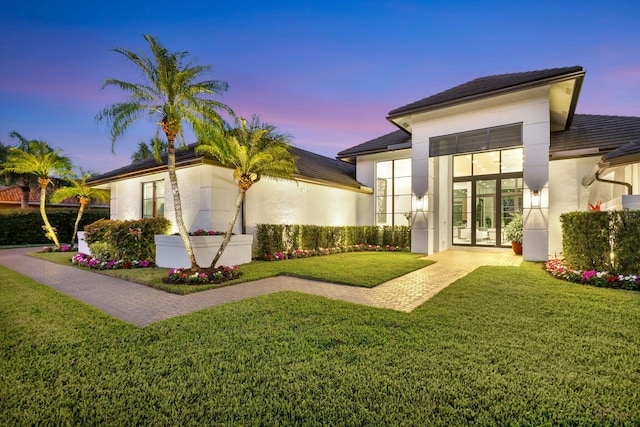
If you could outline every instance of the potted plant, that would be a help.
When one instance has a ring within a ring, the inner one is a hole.
[[[511,221],[507,224],[504,230],[505,235],[507,239],[511,241],[513,250],[515,254],[522,255],[523,225],[523,217],[521,213],[517,213],[512,216]]]

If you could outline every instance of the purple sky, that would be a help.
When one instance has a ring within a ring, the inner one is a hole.
[[[220,100],[245,117],[257,114],[293,137],[294,145],[330,157],[347,148],[397,129],[384,119],[390,110],[481,76],[557,67],[581,65],[588,71],[576,112],[580,113],[640,116],[640,3],[636,1],[592,2],[588,1],[482,2],[390,1],[285,1],[203,2],[129,1],[92,2],[11,0],[4,2],[0,16],[2,62],[0,66],[0,142],[9,143],[8,132],[15,130],[30,139],[41,139],[70,156],[78,167],[102,173],[128,164],[139,141],[147,141],[156,133],[153,124],[144,119],[117,142],[113,156],[108,130],[94,121],[96,113],[109,104],[125,99],[114,87],[101,90],[101,81],[109,77],[138,82],[138,75],[122,56],[111,51],[116,46],[148,53],[142,34],[156,35],[169,50],[187,50],[202,64],[213,64],[213,78],[228,81],[230,89]]]

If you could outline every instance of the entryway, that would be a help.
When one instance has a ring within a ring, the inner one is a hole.
[[[454,157],[454,167],[452,209],[452,245],[495,247],[506,247],[511,245],[502,232],[515,213],[522,212],[523,182],[521,167],[506,168],[507,163],[513,165],[519,163],[521,166],[521,159],[516,160],[522,149],[507,150],[469,154]]]

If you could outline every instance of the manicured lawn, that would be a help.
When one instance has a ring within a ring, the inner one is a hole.
[[[430,265],[434,261],[422,260],[420,255],[403,252],[352,252],[348,253],[271,262],[254,262],[240,266],[242,278],[217,285],[172,285],[162,283],[169,269],[163,268],[144,268],[124,270],[103,270],[100,272],[144,284],[178,294],[185,294],[280,275],[287,275],[348,285],[366,287],[370,288],[423,267]],[[75,253],[35,253],[34,256],[63,264],[72,265],[70,259]]]
[[[483,267],[454,283],[410,314],[378,309],[296,293],[280,293],[228,304],[139,328],[119,321],[6,269],[0,267],[0,425],[444,425],[640,425],[640,293],[581,286],[552,279],[538,264],[523,263],[521,267]]]

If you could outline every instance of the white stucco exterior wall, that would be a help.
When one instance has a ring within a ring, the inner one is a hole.
[[[278,181],[265,177],[258,182],[246,193],[245,212],[245,221],[248,234],[255,234],[256,224],[303,224],[335,226],[358,225],[358,207],[363,201],[373,196],[350,190],[332,187],[307,182],[289,181]]]
[[[549,217],[549,256],[556,257],[562,253],[562,230],[560,220],[560,215],[567,212],[586,211],[590,200],[590,192],[594,189],[581,186],[582,178],[589,173],[600,157],[587,157],[589,158],[570,159],[551,161],[549,165],[549,188],[548,195]]]
[[[332,225],[358,225],[358,214],[360,206],[369,203],[372,195],[346,189],[337,188],[308,182],[286,181],[276,181],[265,176],[247,192],[245,198],[245,225],[248,234],[255,234],[255,226],[259,223]],[[177,170],[184,221],[189,232],[199,229],[222,231],[226,230],[239,193],[231,169],[205,164]],[[162,180],[165,185],[165,215],[173,224],[172,234],[176,232],[173,200],[167,171],[118,181],[111,183],[111,218],[125,220],[142,218],[142,183]],[[234,226],[234,233],[242,234],[242,212]]]
[[[231,170],[209,165],[200,165],[196,167],[181,168],[176,171],[180,193],[184,221],[188,231],[194,231],[200,228],[218,230],[225,230],[228,222],[231,207],[235,201],[235,185]],[[123,220],[138,219],[142,217],[142,184],[146,182],[163,181],[165,192],[165,205],[164,216],[172,222],[172,234],[178,231],[175,222],[175,210],[168,172],[163,172],[118,181],[111,183],[111,218]],[[239,232],[239,228],[235,227],[234,232]]]
[[[615,202],[628,192],[625,186],[595,181],[589,187],[583,187],[581,183],[584,176],[589,175],[594,167],[601,160],[600,155],[580,158],[550,161],[549,177],[549,257],[556,257],[562,253],[562,229],[560,219],[561,214],[569,212],[586,211],[590,209],[589,204],[605,203],[612,204],[621,210],[622,206],[617,206]],[[637,194],[640,187],[638,179],[638,164],[614,168],[604,173],[604,178],[633,184],[633,193]]]
[[[451,239],[442,237],[450,235],[447,212],[443,206],[445,200],[451,200],[451,171],[442,160],[438,160],[438,171],[429,171],[434,167],[433,158],[427,161],[429,153],[429,138],[444,135],[516,123],[523,123],[523,140],[525,155],[524,164],[525,202],[525,231],[524,260],[545,260],[548,252],[548,204],[542,206],[532,214],[529,189],[534,188],[544,191],[548,186],[548,160],[550,133],[549,104],[549,86],[504,95],[439,110],[416,115],[412,117],[413,179],[414,195],[427,190],[429,195],[428,201],[427,224],[415,224],[412,233],[412,251],[430,253],[436,250],[446,250],[451,244]],[[437,191],[437,200],[432,199]]]

